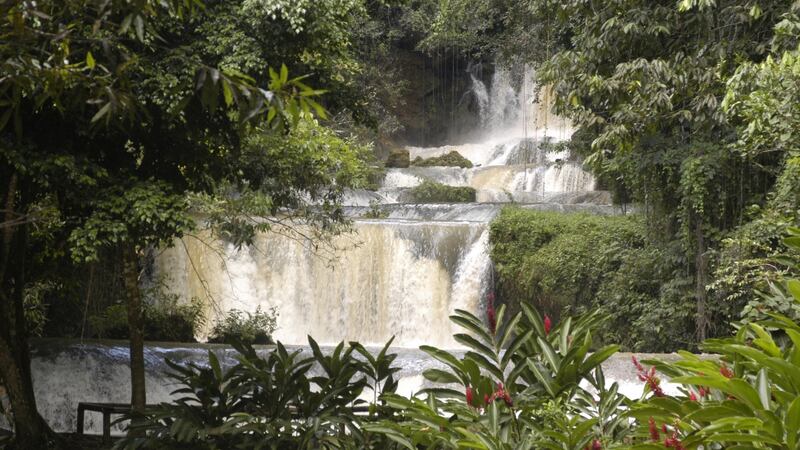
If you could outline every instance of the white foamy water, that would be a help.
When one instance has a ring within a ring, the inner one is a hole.
[[[356,233],[336,238],[328,248],[315,250],[302,241],[275,234],[260,235],[254,247],[237,250],[233,245],[209,238],[202,240],[190,238],[159,255],[156,270],[170,274],[171,289],[179,295],[200,298],[210,305],[209,314],[217,316],[230,309],[248,310],[277,308],[279,315],[275,338],[290,344],[303,344],[308,334],[324,344],[353,339],[368,344],[379,344],[396,335],[397,346],[412,347],[425,343],[442,346],[455,346],[447,317],[457,306],[474,311],[486,290],[485,282],[489,268],[488,240],[483,222],[445,222],[388,220],[356,221]],[[463,273],[469,273],[469,281],[464,279]]]

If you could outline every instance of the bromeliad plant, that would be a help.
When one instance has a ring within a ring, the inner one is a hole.
[[[382,397],[397,414],[392,419],[365,425],[365,429],[383,434],[405,448],[457,449],[462,448],[497,449],[566,449],[605,448],[605,442],[621,441],[630,428],[620,413],[626,405],[626,398],[618,393],[616,383],[607,389],[600,364],[617,351],[617,346],[606,346],[592,353],[592,330],[605,318],[597,313],[566,319],[554,327],[549,317],[542,318],[532,307],[523,304],[523,311],[506,321],[504,305],[495,310],[490,297],[486,323],[467,311],[458,310],[449,318],[466,331],[453,337],[468,349],[463,357],[429,346],[419,347],[447,368],[424,371],[425,379],[443,386],[428,389],[410,399],[392,395]]]

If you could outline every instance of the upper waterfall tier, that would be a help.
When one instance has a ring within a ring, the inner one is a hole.
[[[455,151],[470,160],[474,168],[417,166],[387,169],[379,189],[373,192],[353,192],[345,200],[346,205],[363,206],[373,203],[414,203],[412,189],[427,181],[450,186],[467,186],[476,189],[476,202],[556,203],[583,203],[610,204],[610,195],[595,192],[596,179],[565,151],[555,151],[551,140],[538,141],[528,138],[518,138],[499,143],[490,142],[433,148],[408,148],[411,158],[429,158]]]

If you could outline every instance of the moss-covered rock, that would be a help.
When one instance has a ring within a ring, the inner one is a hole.
[[[476,190],[471,187],[450,186],[427,180],[421,184],[411,189],[410,196],[412,202],[421,203],[463,203],[476,201]]]
[[[389,154],[386,162],[385,167],[390,168],[408,168],[410,165],[410,157],[408,149],[392,149]]]
[[[472,162],[456,151],[451,151],[449,153],[435,157],[424,159],[420,157],[415,158],[412,163],[413,166],[444,166],[451,167],[472,168],[473,166]]]

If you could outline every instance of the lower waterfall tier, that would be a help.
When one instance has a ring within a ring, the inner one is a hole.
[[[490,267],[487,226],[485,222],[412,222],[397,220],[375,220],[355,222],[356,233],[337,237],[330,245],[314,249],[295,237],[273,232],[259,235],[255,246],[237,250],[232,244],[200,237],[188,237],[160,254],[156,261],[156,273],[163,278],[172,291],[185,299],[197,297],[207,303],[210,319],[231,308],[247,311],[276,309],[279,315],[275,339],[288,344],[304,344],[309,334],[319,342],[328,344],[346,340],[356,340],[365,344],[380,345],[395,335],[394,346],[412,347],[422,344],[450,347],[456,346],[448,317],[456,307],[476,312],[487,288]]]

